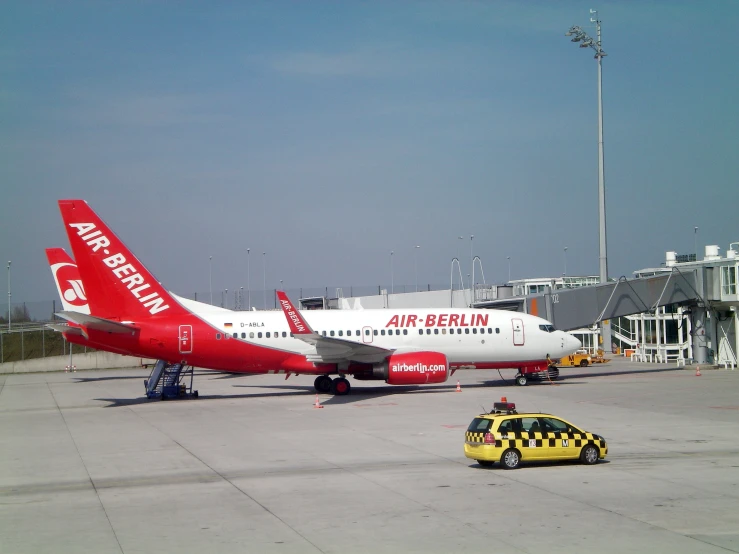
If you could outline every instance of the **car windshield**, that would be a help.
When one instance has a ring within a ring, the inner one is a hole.
[[[490,427],[492,422],[490,419],[482,418],[475,418],[471,423],[468,428],[468,432],[487,432]]]

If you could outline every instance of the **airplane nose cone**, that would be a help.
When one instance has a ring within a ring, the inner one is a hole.
[[[582,345],[581,341],[573,336],[565,332],[566,337],[565,340],[565,350],[568,352],[574,352],[580,349]]]

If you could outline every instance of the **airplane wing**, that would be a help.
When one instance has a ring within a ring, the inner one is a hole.
[[[314,346],[316,350],[315,354],[306,354],[306,359],[311,362],[318,363],[334,363],[348,360],[368,363],[379,362],[395,351],[393,350],[332,337],[325,337],[315,332],[294,306],[283,291],[277,291],[278,300],[288,322],[292,336]]]
[[[55,314],[71,322],[81,326],[83,329],[83,335],[85,329],[91,329],[119,334],[130,334],[139,329],[133,325],[109,320],[73,311],[63,311]]]

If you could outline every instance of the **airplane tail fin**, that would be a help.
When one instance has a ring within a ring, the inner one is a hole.
[[[81,280],[78,268],[74,261],[64,249],[60,248],[47,248],[46,253],[49,264],[65,311],[74,311],[85,314],[90,314],[90,310],[82,280]]]
[[[84,200],[58,200],[63,221],[87,296],[92,314],[103,318],[122,320],[138,320],[157,315],[174,315],[188,313],[164,288]]]

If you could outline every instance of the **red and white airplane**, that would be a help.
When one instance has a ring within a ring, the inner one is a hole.
[[[281,290],[278,295],[282,311],[233,311],[190,300],[167,291],[83,200],[59,200],[59,207],[84,287],[78,287],[88,299],[89,313],[68,304],[60,315],[72,324],[64,333],[99,349],[220,371],[243,373],[274,373],[315,375],[315,390],[341,395],[351,391],[347,374],[359,380],[383,380],[389,384],[410,385],[445,382],[456,369],[518,368],[517,384],[526,384],[526,375],[546,370],[549,358],[561,358],[581,348],[580,342],[569,334],[555,330],[549,321],[523,313],[482,309],[414,309],[338,310],[299,312]],[[60,273],[50,257],[50,263],[57,279]],[[63,298],[67,290],[58,285]]]

